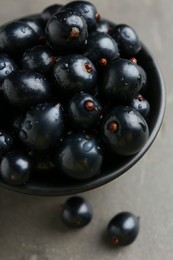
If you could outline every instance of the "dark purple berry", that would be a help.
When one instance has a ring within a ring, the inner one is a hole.
[[[61,217],[62,221],[67,227],[74,228],[81,228],[89,224],[92,219],[92,210],[91,206],[87,200],[81,197],[77,196],[67,199],[67,200],[63,206],[61,213]]]
[[[119,49],[122,56],[123,57],[135,56],[140,50],[141,48],[141,44],[137,35],[134,29],[128,25],[124,24],[117,24],[119,25],[115,26],[111,32],[111,35],[115,40],[118,44]]]
[[[100,137],[103,143],[108,150],[120,155],[126,156],[135,154],[140,151],[145,144],[149,136],[149,131],[148,126],[145,120],[138,111],[130,107],[126,106],[118,106],[111,111],[103,117],[100,129]]]
[[[79,53],[80,49],[84,49],[88,35],[87,25],[85,20],[81,14],[74,11],[68,10],[62,10],[52,16],[49,20],[46,26],[46,33],[47,39],[50,44],[56,51],[69,53],[71,52],[75,52]]]
[[[85,180],[95,176],[99,174],[101,171],[101,169],[103,157],[102,151],[96,138],[90,135],[83,133],[72,133],[66,137],[63,141],[61,145],[56,154],[56,164],[59,169],[65,174],[75,179],[81,180]]]
[[[83,130],[87,129],[96,128],[102,115],[102,108],[99,102],[96,98],[89,94],[83,92],[81,93],[76,93],[70,100],[68,106],[68,115],[71,123],[71,127],[75,128],[76,129],[83,129]]]
[[[112,244],[116,247],[127,246],[133,243],[137,237],[139,232],[139,225],[140,225],[139,221],[139,217],[138,217],[133,214],[129,212],[122,212],[113,217],[109,223],[107,228],[108,238],[111,243]]]
[[[22,108],[26,108],[39,103],[46,101],[48,101],[51,95],[51,91],[49,81],[42,75],[33,71],[29,70],[21,70],[12,73],[5,79],[2,86],[2,90],[5,98],[11,105]]]
[[[64,128],[64,124],[63,111],[62,106],[59,104],[44,103],[46,104],[39,104],[36,106],[31,108],[26,114],[26,115],[21,124],[21,127],[19,133],[19,137],[22,142],[28,147],[33,150],[41,153],[45,153],[51,151],[53,148],[59,141],[63,133]]]
[[[95,67],[89,59],[82,55],[78,54],[70,54],[72,55],[68,55],[60,57],[55,65],[53,70],[53,74],[57,88],[59,91],[68,96],[81,91],[92,93],[94,92],[97,85],[97,72]]]
[[[30,178],[31,174],[33,171],[33,162],[29,155],[26,155],[22,152],[9,152],[3,159],[1,163],[1,177],[8,183],[14,185],[21,185],[27,183]]]

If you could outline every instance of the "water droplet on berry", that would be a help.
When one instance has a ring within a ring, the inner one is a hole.
[[[90,142],[85,142],[83,146],[84,151],[86,152],[90,152],[92,150],[93,146],[94,145]]]
[[[21,28],[21,31],[24,33],[26,33],[26,28]]]

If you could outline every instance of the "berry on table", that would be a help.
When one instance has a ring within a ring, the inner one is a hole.
[[[76,196],[68,199],[67,200],[63,206],[62,208],[61,215],[62,222],[68,227],[75,228],[80,228],[84,227],[90,223],[91,222],[93,213],[92,212],[92,208],[88,201],[82,197]]]
[[[112,218],[108,225],[107,230],[108,238],[111,244],[112,244],[116,247],[127,246],[133,243],[137,237],[139,232],[139,225],[140,227],[139,217],[135,216],[133,213],[129,212],[121,212]]]

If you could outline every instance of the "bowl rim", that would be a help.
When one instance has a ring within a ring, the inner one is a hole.
[[[162,124],[165,112],[166,106],[166,93],[164,80],[159,66],[156,60],[146,46],[142,45],[142,51],[149,56],[155,68],[160,86],[159,90],[160,92],[160,97],[159,104],[161,104],[158,109],[157,114],[156,122],[152,130],[146,143],[140,151],[135,155],[125,164],[120,167],[115,171],[112,172],[107,175],[102,174],[97,178],[90,179],[86,181],[77,182],[71,186],[67,184],[65,188],[59,186],[51,188],[52,187],[46,187],[42,188],[37,185],[30,185],[28,182],[26,185],[18,186],[11,185],[0,179],[0,186],[7,189],[18,192],[32,195],[47,196],[59,196],[70,195],[88,191],[97,188],[106,184],[114,180],[126,172],[136,164],[143,156],[148,150],[154,141],[159,131]]]

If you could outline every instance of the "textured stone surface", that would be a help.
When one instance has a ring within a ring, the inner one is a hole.
[[[173,70],[173,50],[172,46],[173,38],[173,6],[171,0],[148,0],[134,1],[126,0],[122,1],[118,0],[94,0],[93,3],[97,5],[99,11],[102,15],[118,23],[127,23],[135,28],[141,39],[148,47],[157,59],[163,73],[167,90],[167,109],[163,125],[159,134],[153,145],[145,156],[129,171],[115,181],[95,190],[82,194],[85,198],[89,199],[94,209],[94,217],[90,225],[80,230],[69,230],[61,225],[59,218],[59,205],[63,203],[66,197],[37,197],[20,194],[0,188],[0,260],[74,260],[88,260],[92,259],[107,260],[115,259],[124,260],[137,260],[150,259],[155,260],[172,259],[173,249],[172,243],[173,235],[173,209],[172,205],[173,191],[172,187],[173,177],[172,171],[173,165],[172,154],[173,156],[173,140],[172,136],[173,122],[172,118],[173,104],[172,76]],[[108,222],[113,215],[123,210],[129,210],[140,216],[141,220],[141,228],[139,236],[135,243],[128,247],[116,251],[105,243],[104,232]],[[0,12],[0,24],[14,18],[32,13],[38,13],[48,5],[56,2],[44,0],[31,1],[21,0],[0,0],[1,7]],[[61,1],[58,3],[65,3],[69,1]]]

